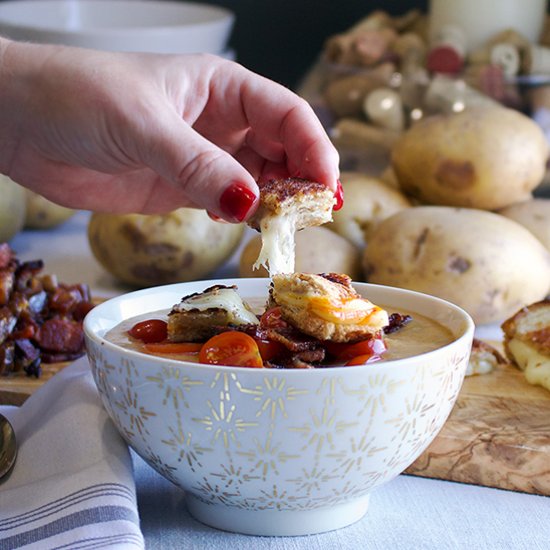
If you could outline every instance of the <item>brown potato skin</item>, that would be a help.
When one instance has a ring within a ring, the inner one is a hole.
[[[500,322],[525,305],[543,299],[550,289],[550,254],[530,232],[516,222],[494,213],[474,209],[428,206],[420,206],[402,211],[383,221],[372,234],[364,255],[364,266],[367,279],[370,282],[410,289],[434,295],[455,303],[470,313],[477,324]]]
[[[25,228],[34,229],[49,229],[57,226],[63,223],[73,216],[76,212],[75,210],[59,205],[50,201],[44,197],[34,192],[26,189],[26,205]]]
[[[361,279],[362,274],[360,254],[356,247],[344,238],[324,227],[310,227],[297,232],[295,236],[296,254],[295,273],[317,273],[330,272],[345,273],[355,280]],[[239,277],[268,277],[268,272],[262,267],[254,271],[252,267],[258,256],[261,246],[261,235],[255,235],[246,244],[241,254],[239,265]]]
[[[141,287],[196,280],[207,276],[226,261],[240,243],[244,229],[243,224],[228,224],[215,222],[202,210],[187,208],[181,208],[165,215],[116,214],[96,213],[92,214],[88,227],[88,238],[92,253],[102,266],[119,280],[135,287]]]
[[[478,109],[472,108],[458,114],[431,116],[415,124],[400,137],[392,152],[392,166],[403,191],[428,204],[496,210],[531,198],[531,192],[543,179],[548,152],[548,144],[542,131],[534,121],[517,111],[501,107]]]
[[[499,211],[500,214],[519,223],[529,230],[534,236],[538,238],[545,247],[550,251],[550,199],[546,198],[536,198],[511,205]]]

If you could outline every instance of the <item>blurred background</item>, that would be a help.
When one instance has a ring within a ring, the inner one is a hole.
[[[326,39],[334,33],[342,32],[375,9],[382,8],[392,14],[403,14],[406,10],[416,7],[426,11],[427,1],[403,0],[374,1],[364,0],[345,0],[337,2],[330,0],[198,0],[199,3],[223,6],[232,11],[236,17],[229,45],[236,53],[238,60],[247,67],[292,88],[296,86],[303,75],[319,54]],[[0,0],[1,4],[6,0]]]
[[[393,15],[399,15],[412,8],[427,10],[427,0],[341,0],[337,2],[333,0],[221,0],[214,3],[232,10],[237,15],[230,45],[237,53],[238,60],[247,67],[292,88],[297,86],[301,78],[320,53],[326,39],[333,34],[342,32],[376,9],[383,9]]]

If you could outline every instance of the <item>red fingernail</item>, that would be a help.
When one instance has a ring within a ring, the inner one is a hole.
[[[341,183],[340,180],[337,180],[337,189],[334,196],[335,198],[335,205],[333,206],[333,210],[336,211],[340,210],[343,206],[344,202],[344,197],[343,188]]]
[[[240,182],[234,182],[223,192],[220,198],[220,206],[224,213],[232,220],[238,222],[242,222],[252,207],[257,197],[250,189]]]
[[[228,223],[224,219],[210,212],[207,212],[208,215],[213,221],[221,223]]]

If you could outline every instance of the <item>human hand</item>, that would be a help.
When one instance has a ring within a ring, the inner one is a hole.
[[[163,213],[184,206],[200,207],[228,221],[237,222],[248,218],[257,206],[258,189],[255,182],[282,173],[320,181],[336,191],[338,172],[338,155],[309,105],[289,90],[247,70],[238,64],[209,55],[165,56],[150,54],[111,53],[62,47],[21,44],[0,39],[0,171],[51,200],[68,207],[113,212]]]

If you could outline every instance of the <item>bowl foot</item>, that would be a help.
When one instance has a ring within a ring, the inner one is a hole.
[[[263,536],[295,536],[316,534],[341,528],[350,525],[363,517],[368,509],[369,495],[345,503],[323,508],[319,508],[311,510],[278,510],[274,509],[260,510],[244,510],[238,507],[219,504],[209,504],[186,492],[186,501],[188,509],[195,519],[207,525],[218,529],[245,534]]]

